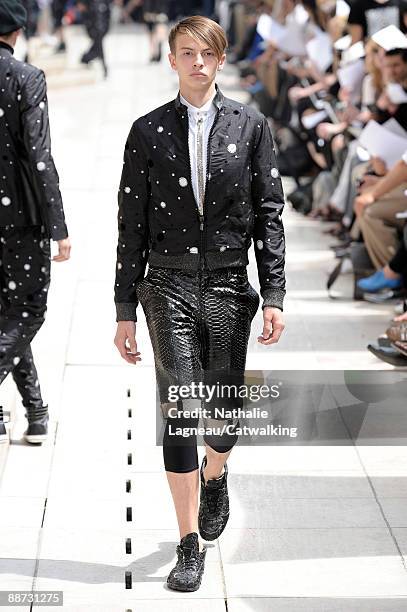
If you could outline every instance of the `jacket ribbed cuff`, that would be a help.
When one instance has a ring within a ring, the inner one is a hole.
[[[266,289],[261,292],[262,298],[263,296],[263,301],[262,308],[266,307],[266,306],[279,308],[283,312],[283,303],[286,291],[283,289],[276,288],[274,289]]]
[[[51,238],[53,241],[57,241],[62,240],[68,238],[68,232],[66,224],[64,224],[51,229],[50,230],[50,234]]]
[[[137,321],[136,310],[137,304],[133,303],[115,303],[116,309],[116,322],[123,321]]]

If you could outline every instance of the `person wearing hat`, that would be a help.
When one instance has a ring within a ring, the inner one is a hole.
[[[59,252],[52,260],[63,261],[70,257],[70,244],[59,186],[59,179],[51,153],[50,134],[45,76],[42,70],[13,58],[14,47],[27,18],[26,10],[18,0],[2,0],[0,4],[0,257],[0,385],[11,371],[25,408],[29,426],[24,435],[28,442],[39,443],[46,439],[48,431],[48,407],[44,406],[30,344],[44,321],[50,277],[50,240],[57,240]],[[0,407],[0,442],[8,439],[2,411]]]

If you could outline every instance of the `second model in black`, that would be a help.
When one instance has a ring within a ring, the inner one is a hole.
[[[48,406],[44,405],[30,344],[45,320],[51,265],[51,239],[58,242],[59,254],[53,258],[57,261],[68,259],[70,247],[57,171],[51,153],[51,147],[46,80],[42,70],[14,58],[14,48],[19,34],[26,21],[26,10],[18,0],[8,0],[0,4],[0,266],[0,385],[10,372],[22,397],[29,425],[24,434],[26,441],[39,444],[47,438]],[[7,438],[0,406],[0,441]]]
[[[285,240],[281,215],[284,204],[283,190],[277,166],[273,141],[267,119],[255,109],[228,98],[217,87],[217,93],[214,102],[218,110],[210,134],[208,148],[207,180],[203,211],[197,208],[191,183],[190,164],[188,150],[188,113],[178,94],[177,98],[135,121],[127,138],[119,195],[117,265],[115,287],[117,321],[131,320],[136,321],[137,285],[143,280],[147,263],[155,267],[195,271],[205,266],[209,270],[246,266],[249,262],[247,253],[253,239],[258,269],[263,306],[273,306],[282,309],[285,292],[284,258],[285,252]]]

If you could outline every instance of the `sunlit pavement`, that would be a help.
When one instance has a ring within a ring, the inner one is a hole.
[[[2,386],[2,403],[11,413],[11,445],[2,445],[0,458],[7,459],[0,486],[0,589],[64,591],[64,610],[106,612],[178,610],[245,611],[401,611],[407,608],[407,576],[405,562],[407,547],[407,454],[404,446],[334,445],[237,446],[229,459],[231,508],[230,522],[219,540],[209,544],[203,586],[196,593],[175,593],[165,587],[166,576],[174,563],[178,532],[162,460],[162,449],[155,445],[156,414],[153,357],[141,308],[137,328],[138,347],[144,360],[135,367],[123,363],[113,344],[115,325],[113,294],[116,239],[117,191],[126,136],[134,119],[177,95],[177,80],[164,59],[160,65],[148,65],[148,41],[143,29],[126,27],[109,35],[105,45],[111,76],[103,81],[101,67],[79,68],[76,62],[88,43],[80,28],[68,32],[69,55],[52,57],[46,48],[36,48],[37,62],[47,71],[53,148],[73,247],[71,262],[52,265],[53,277],[46,322],[33,345],[43,391],[51,413],[50,437],[42,447],[32,448],[21,440],[26,421],[10,380]],[[334,301],[325,292],[326,275],[334,263],[327,239],[319,224],[287,210],[283,215],[287,238],[287,297],[285,307],[286,330],[278,346],[262,347],[256,340],[263,327],[260,309],[254,320],[247,361],[248,379],[271,380],[275,370],[390,370],[366,351],[366,344],[382,333],[393,314],[391,307],[352,301],[351,276],[341,278]],[[225,93],[246,102],[233,68],[228,66],[218,82]],[[372,419],[361,423],[374,438],[387,421],[378,408]],[[356,415],[364,405],[349,393],[342,404]],[[250,282],[258,289],[254,255],[251,251]],[[394,405],[391,416],[404,414],[403,406]],[[347,439],[346,421],[337,420]]]

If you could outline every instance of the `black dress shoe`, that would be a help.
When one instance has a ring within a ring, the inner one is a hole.
[[[228,468],[226,463],[224,466],[224,473],[217,479],[209,479],[206,486],[203,471],[207,461],[206,456],[203,459],[200,472],[201,485],[200,504],[198,518],[199,533],[203,539],[210,541],[219,537],[225,528],[229,517],[229,500],[227,482]]]
[[[48,406],[44,406],[40,409],[27,409],[26,416],[28,420],[28,428],[24,433],[24,437],[26,441],[32,444],[40,444],[46,440],[48,435],[48,423],[49,417],[48,410]]]
[[[182,538],[176,550],[178,558],[177,562],[175,566],[168,575],[167,582],[168,587],[174,590],[186,592],[195,591],[199,589],[202,579],[207,549],[205,548],[200,553],[198,534],[195,532],[191,532]]]
[[[373,354],[378,358],[385,362],[390,364],[396,367],[407,367],[407,357],[405,357],[392,347],[380,346],[377,344],[369,344],[367,348]]]

